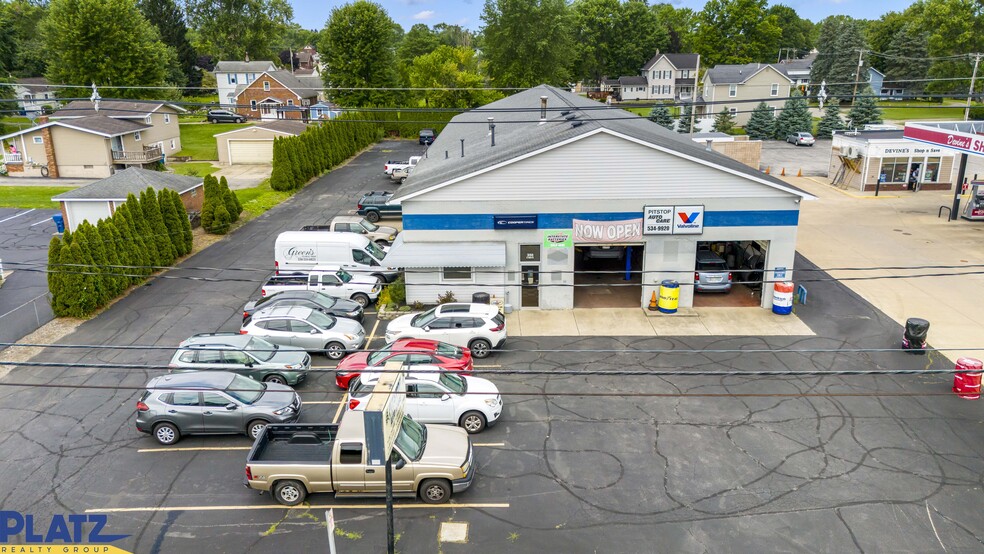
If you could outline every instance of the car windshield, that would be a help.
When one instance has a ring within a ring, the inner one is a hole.
[[[253,336],[243,349],[252,353],[250,354],[262,361],[268,361],[273,358],[278,347],[262,339]]]
[[[380,362],[391,355],[392,355],[392,350],[395,343],[384,346],[378,351],[372,353],[368,356],[367,361],[367,365],[372,366],[379,365]]]
[[[315,301],[319,304],[324,308],[330,309],[337,303],[338,299],[336,298],[320,292],[316,293]]]
[[[319,311],[311,311],[307,319],[307,322],[314,326],[324,330],[333,328],[338,320],[334,317]]]
[[[353,276],[345,270],[339,269],[335,274],[343,283],[347,283],[352,280]]]
[[[436,353],[439,355],[455,359],[461,359],[463,355],[463,350],[459,347],[447,343],[439,342],[436,347]]]
[[[728,271],[727,263],[722,260],[710,260],[708,261],[702,261],[698,263],[697,269],[701,271]]]
[[[370,241],[365,247],[365,251],[378,261],[381,263],[385,256],[385,252],[373,242]]]
[[[261,397],[266,388],[266,384],[239,375],[235,375],[232,381],[226,389],[225,392],[242,403],[247,404],[252,404]]]
[[[442,371],[439,378],[439,382],[451,391],[457,394],[462,395],[467,392],[467,382],[462,378],[456,375]]]
[[[411,321],[411,325],[415,327],[423,327],[427,325],[431,322],[436,318],[436,307],[424,313],[418,315],[414,317]]]
[[[374,232],[378,230],[378,226],[375,225],[367,220],[364,219],[360,221],[360,226],[368,232]]]
[[[408,416],[404,416],[400,432],[395,439],[396,446],[413,461],[419,460],[423,454],[426,443],[426,428],[413,420]]]

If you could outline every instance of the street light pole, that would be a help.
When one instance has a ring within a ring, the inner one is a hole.
[[[859,79],[860,77],[860,70],[862,65],[862,61],[863,49],[859,50],[859,55],[858,64],[856,70],[856,74],[854,84],[854,90],[852,96],[852,106],[856,101],[856,97]]]

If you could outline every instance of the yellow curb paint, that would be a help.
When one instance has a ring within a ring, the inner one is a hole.
[[[114,508],[98,508],[86,509],[84,513],[127,513],[150,512],[201,511],[271,510],[325,510],[330,509],[349,510],[386,509],[385,503],[376,505],[303,505],[293,506],[273,505],[251,506],[193,506]],[[510,508],[510,503],[475,503],[463,504],[450,503],[446,504],[402,504],[394,505],[394,509],[420,509],[431,508],[456,509],[469,508],[476,509],[499,508]]]

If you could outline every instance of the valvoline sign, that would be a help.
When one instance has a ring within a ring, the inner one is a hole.
[[[704,205],[696,205],[694,206],[675,206],[673,222],[673,234],[702,234],[704,218]]]

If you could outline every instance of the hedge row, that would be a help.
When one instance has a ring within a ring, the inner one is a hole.
[[[403,138],[417,138],[420,130],[426,128],[433,129],[439,134],[451,119],[462,112],[458,111],[417,111],[409,112],[390,111],[386,112],[373,112],[373,118],[379,121],[386,135],[397,135]]]
[[[201,214],[201,221],[203,229],[207,232],[221,235],[227,233],[232,223],[238,220],[243,208],[239,200],[229,187],[225,176],[221,176],[221,182],[213,176],[209,175],[204,178],[204,191],[203,206]]]
[[[370,121],[363,114],[351,113],[315,126],[311,126],[299,136],[277,138],[274,142],[271,181],[271,189],[279,191],[298,190],[312,178],[337,165],[380,138],[382,133],[379,125]]]
[[[130,286],[142,282],[160,266],[169,266],[179,257],[190,253],[192,248],[192,232],[185,208],[177,192],[167,189],[157,192],[149,187],[138,198],[130,193],[126,202],[119,206],[111,217],[100,220],[95,226],[85,220],[72,232],[66,231],[63,236],[54,236],[49,245],[47,277],[53,311],[58,316],[86,317],[118,296]]]

